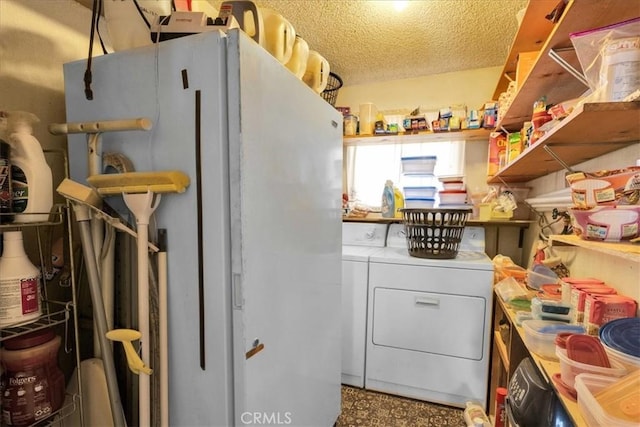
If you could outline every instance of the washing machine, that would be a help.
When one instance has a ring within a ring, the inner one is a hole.
[[[342,383],[362,388],[364,384],[366,331],[368,284],[368,264],[369,256],[384,247],[388,224],[373,223],[343,222],[342,271],[342,373],[341,377]]]
[[[369,275],[365,388],[463,408],[468,400],[474,400],[486,407],[490,366],[490,343],[492,306],[493,264],[484,251],[484,228],[466,226],[456,259],[427,259],[412,257],[408,253],[403,224],[392,224],[389,229],[385,247],[369,256]]]

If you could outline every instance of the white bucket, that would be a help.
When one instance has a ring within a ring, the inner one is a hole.
[[[302,78],[305,83],[317,93],[320,94],[326,88],[330,71],[329,63],[324,57],[314,50],[310,50],[309,53],[306,70]]]
[[[270,9],[265,8],[261,8],[264,29],[265,47],[280,63],[285,64],[291,59],[294,44],[296,39],[294,26],[280,14]]]
[[[307,42],[300,36],[296,35],[294,43],[292,50],[292,54],[290,59],[285,65],[289,70],[295,74],[298,79],[302,79],[305,73],[307,67],[307,63],[309,55],[309,48]]]

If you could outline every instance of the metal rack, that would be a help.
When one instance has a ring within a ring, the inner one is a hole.
[[[0,232],[20,230],[28,228],[35,228],[39,258],[38,262],[42,272],[42,280],[41,284],[43,292],[42,315],[35,321],[28,324],[9,327],[0,328],[0,342],[42,329],[64,325],[64,341],[62,349],[67,355],[75,350],[75,365],[77,373],[77,393],[69,396],[69,400],[45,419],[36,421],[33,425],[48,425],[70,416],[79,410],[80,425],[84,425],[84,417],[82,405],[82,385],[80,365],[80,346],[78,329],[77,298],[73,250],[69,249],[65,256],[65,266],[68,270],[68,275],[62,272],[58,282],[59,286],[70,288],[71,298],[66,301],[48,300],[47,295],[47,290],[51,285],[51,281],[47,277],[45,270],[46,264],[44,258],[42,228],[46,227],[65,226],[67,231],[63,237],[67,239],[68,243],[67,248],[73,248],[72,224],[70,212],[70,207],[66,204],[54,204],[49,213],[49,221],[41,222],[0,224]],[[68,163],[66,153],[60,150],[45,150],[45,154],[54,153],[63,156],[66,176],[68,174]]]

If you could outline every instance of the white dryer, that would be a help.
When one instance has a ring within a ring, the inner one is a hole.
[[[489,371],[493,273],[493,262],[484,252],[484,228],[466,227],[456,259],[426,259],[409,256],[403,224],[392,224],[389,229],[386,247],[369,256],[369,301],[367,335],[365,388],[454,406],[463,407],[466,401],[474,400],[486,407]]]
[[[380,250],[385,244],[388,225],[376,223],[363,223],[350,222],[343,223],[342,290],[342,383],[358,387],[364,387],[366,333],[368,270],[368,261],[371,254]]]

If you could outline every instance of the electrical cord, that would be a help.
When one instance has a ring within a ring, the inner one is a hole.
[[[87,67],[84,74],[85,96],[87,100],[93,100],[93,92],[91,88],[92,78],[91,68],[92,60],[92,55],[94,36],[97,20],[100,0],[94,0],[92,8],[92,15],[89,45],[87,63]]]

